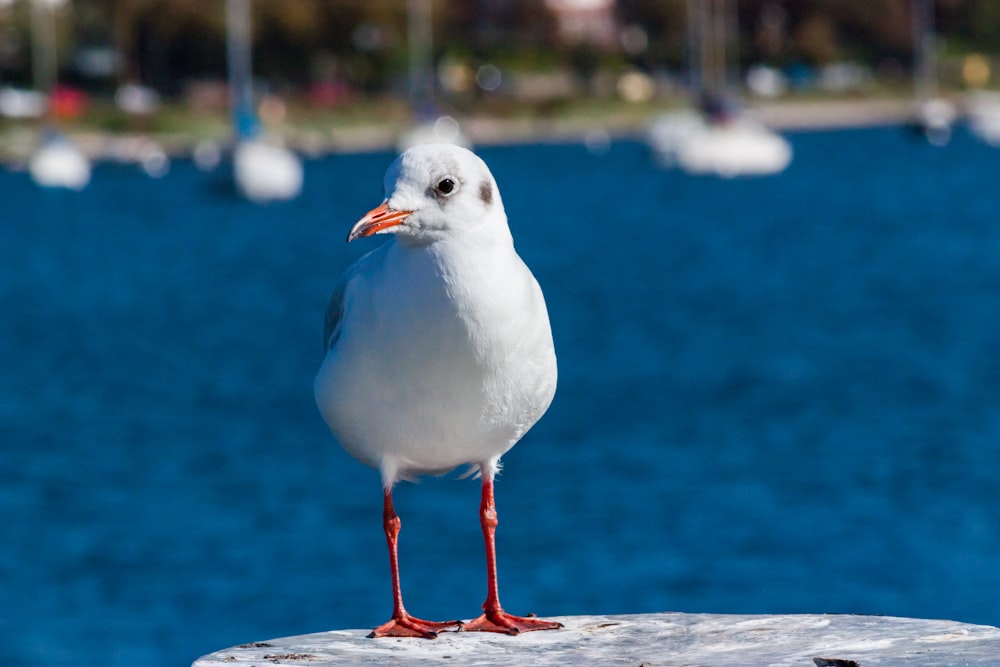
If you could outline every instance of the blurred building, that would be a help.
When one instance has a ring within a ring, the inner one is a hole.
[[[615,0],[545,0],[546,7],[554,17],[560,41],[567,44],[579,44],[584,43],[611,49],[617,44],[619,31],[615,17]]]

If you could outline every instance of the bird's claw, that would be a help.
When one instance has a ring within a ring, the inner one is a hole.
[[[462,621],[455,621],[437,622],[421,620],[407,615],[403,615],[391,619],[386,623],[374,629],[368,636],[369,638],[388,637],[409,637],[429,639],[437,638],[438,632],[453,629],[457,631],[462,629]]]
[[[516,635],[522,632],[558,629],[564,627],[562,623],[531,617],[522,617],[509,614],[500,609],[488,611],[474,620],[463,624],[461,630],[468,632],[492,632]]]

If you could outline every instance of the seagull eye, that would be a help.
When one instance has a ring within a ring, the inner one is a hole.
[[[446,177],[439,181],[435,188],[440,194],[447,195],[451,194],[456,189],[456,183],[452,177]]]

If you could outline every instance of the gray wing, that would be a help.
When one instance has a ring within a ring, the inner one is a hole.
[[[324,319],[324,331],[323,338],[325,351],[332,349],[338,340],[340,333],[340,327],[344,312],[347,292],[352,282],[367,265],[372,264],[374,259],[384,254],[387,243],[363,256],[342,274],[329,300]]]
[[[351,275],[350,273],[343,276],[331,295],[325,314],[323,338],[324,344],[324,349],[328,350],[333,348],[339,336],[340,330],[340,325],[343,313],[344,301],[347,286],[350,280]]]

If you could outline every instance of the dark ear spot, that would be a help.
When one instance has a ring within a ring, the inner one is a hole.
[[[488,181],[484,181],[480,183],[479,192],[479,197],[487,206],[491,204],[493,196],[492,186]]]

